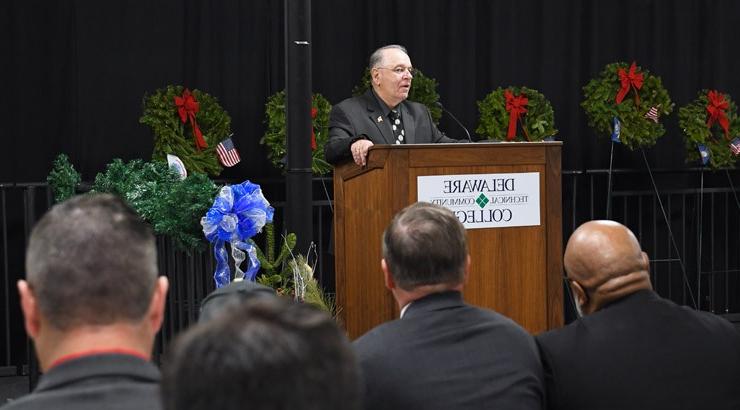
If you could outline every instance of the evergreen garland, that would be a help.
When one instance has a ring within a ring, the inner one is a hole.
[[[627,147],[633,150],[637,148],[652,146],[666,131],[660,122],[654,122],[644,116],[652,107],[656,107],[661,116],[669,115],[673,109],[674,105],[662,84],[660,77],[652,75],[648,71],[638,67],[638,71],[643,74],[643,83],[639,91],[639,106],[634,97],[634,90],[630,90],[622,102],[617,105],[615,98],[621,87],[621,83],[618,73],[619,68],[629,70],[629,64],[622,62],[607,65],[598,78],[593,79],[583,88],[585,98],[581,105],[584,109],[588,118],[588,124],[598,132],[604,135],[611,135],[613,118],[618,117],[621,124],[621,130],[620,141]]]
[[[686,161],[701,161],[698,144],[703,144],[709,152],[709,164],[711,168],[734,167],[737,159],[729,148],[729,142],[719,124],[715,123],[711,128],[707,127],[707,108],[709,90],[704,89],[699,92],[695,100],[679,109],[678,113],[680,126],[685,133],[686,155]],[[725,112],[729,123],[729,136],[735,136],[740,134],[740,121],[735,104],[728,94],[723,94],[724,98],[728,103],[729,107]]]
[[[199,247],[205,244],[199,218],[209,209],[218,190],[216,186],[206,175],[191,172],[185,180],[180,180],[179,176],[164,163],[159,161],[147,162],[136,160],[125,163],[121,159],[116,159],[106,167],[106,171],[98,174],[92,188],[93,192],[105,192],[119,195],[146,221],[151,224],[156,234],[169,236],[177,246],[187,249]]]
[[[517,132],[513,141],[540,141],[553,136],[559,131],[554,126],[554,113],[551,105],[544,95],[533,89],[525,87],[509,87],[505,89],[498,88],[487,95],[483,100],[478,102],[480,122],[476,130],[477,134],[491,140],[506,141],[509,124],[510,114],[506,109],[506,103],[505,92],[508,90],[516,96],[523,95],[528,98],[527,111],[521,117],[521,124],[517,124]]]
[[[437,126],[442,115],[442,111],[440,107],[435,104],[439,101],[439,95],[436,90],[438,83],[434,78],[428,77],[420,70],[416,69],[413,75],[413,78],[409,92],[408,100],[423,104],[429,109],[433,121]],[[363,94],[372,88],[370,69],[366,68],[359,84],[353,88],[352,92],[353,96],[358,96]]]
[[[268,147],[268,157],[275,167],[285,170],[287,160],[285,91],[281,91],[269,97],[265,107],[265,111],[267,128],[260,142]],[[312,151],[312,170],[314,174],[323,175],[331,171],[332,167],[324,158],[324,147],[328,139],[328,126],[331,103],[319,93],[312,95],[312,123],[316,146]]]
[[[207,174],[213,176],[218,176],[223,170],[215,152],[216,145],[231,135],[230,117],[219,104],[216,98],[197,89],[191,91],[199,104],[199,111],[196,115],[197,122],[209,147],[200,151],[196,148],[190,122],[183,123],[178,115],[178,111],[173,98],[182,95],[185,87],[169,85],[164,88],[156,90],[152,95],[145,95],[143,99],[143,114],[139,120],[140,123],[150,126],[154,134],[154,148],[152,159],[166,162],[166,154],[172,154],[178,156],[183,162],[188,172]]]

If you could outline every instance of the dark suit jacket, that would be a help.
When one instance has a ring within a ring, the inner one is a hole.
[[[730,323],[709,313],[678,306],[647,289],[633,294],[566,326],[537,336],[537,340],[545,366],[548,408],[553,409],[740,409],[740,336]]]
[[[395,140],[387,115],[389,110],[385,105],[381,106],[372,90],[368,90],[364,95],[347,99],[334,106],[331,111],[329,125],[329,138],[325,148],[325,157],[328,162],[334,164],[351,158],[350,146],[362,136],[376,144],[394,144]],[[403,121],[406,144],[433,143],[448,143],[467,142],[449,138],[439,131],[433,122],[429,110],[422,104],[409,101],[405,101],[398,105]]]
[[[50,410],[130,410],[161,409],[159,390],[160,372],[153,364],[137,357],[120,354],[103,354],[83,357],[64,362],[52,368],[42,376],[38,385],[32,393],[9,403],[3,410]]]
[[[469,409],[540,409],[544,400],[544,391],[542,371],[534,340],[527,332],[509,319],[497,313],[465,304],[459,292],[446,292],[428,296],[412,303],[401,319],[380,325],[355,341],[354,345],[361,368],[365,387],[365,408],[389,410],[438,409],[442,410]]]

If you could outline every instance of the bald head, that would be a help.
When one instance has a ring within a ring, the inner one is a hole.
[[[642,250],[636,237],[626,226],[613,221],[602,220],[588,222],[580,226],[569,239],[565,252],[564,265],[573,288],[585,313],[592,313],[605,305],[641,289],[650,289],[649,270],[649,260]]]

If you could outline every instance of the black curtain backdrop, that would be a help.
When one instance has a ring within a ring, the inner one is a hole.
[[[56,154],[66,152],[88,181],[114,158],[150,158],[153,134],[138,122],[143,94],[168,84],[182,84],[215,95],[232,117],[235,143],[245,160],[222,176],[242,179],[281,175],[267,161],[265,148],[258,143],[264,131],[264,105],[268,96],[284,88],[284,24],[282,0],[158,0],[154,1],[34,0],[4,0],[0,14],[2,67],[0,182],[43,181]],[[661,77],[677,107],[693,100],[700,88],[716,88],[740,99],[739,58],[733,45],[740,22],[740,2],[732,0],[675,1],[669,0],[583,1],[523,0],[515,1],[431,0],[314,0],[312,6],[313,88],[335,103],[347,97],[358,82],[370,51],[389,42],[406,45],[414,65],[438,81],[441,100],[472,132],[478,125],[477,101],[498,86],[525,85],[541,91],[554,105],[558,138],[564,141],[563,169],[607,168],[609,157],[609,139],[593,134],[580,107],[583,86],[609,62],[633,61]],[[677,126],[677,110],[664,120],[668,133],[647,153],[653,168],[685,167],[683,137]],[[642,166],[641,154],[618,147],[615,151],[615,167]],[[452,136],[463,137],[461,130],[445,117],[440,126]]]

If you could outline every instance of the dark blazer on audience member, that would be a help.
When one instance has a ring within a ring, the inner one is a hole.
[[[346,159],[351,159],[350,145],[361,135],[375,144],[395,144],[395,138],[387,115],[390,110],[387,106],[381,104],[372,90],[368,90],[365,94],[344,100],[332,108],[330,116],[329,129],[329,138],[325,147],[325,157],[328,162],[334,164]],[[403,123],[406,144],[437,143],[456,143],[461,141],[449,138],[437,128],[433,122],[429,111],[425,105],[409,101],[403,101],[397,108],[400,112]]]
[[[740,409],[740,335],[729,322],[712,314],[678,306],[649,290],[643,290],[630,295],[560,329],[538,335],[537,340],[545,366],[548,408],[555,409]]]
[[[159,391],[160,372],[153,364],[137,357],[123,354],[102,354],[81,357],[64,362],[52,368],[42,376],[38,385],[32,393],[9,403],[3,410],[50,410],[161,410]]]
[[[365,384],[365,409],[402,410],[423,409],[427,410],[484,409],[540,409],[544,399],[542,370],[533,338],[524,330],[509,319],[495,312],[464,304],[460,292],[446,292],[431,295],[416,301],[410,305],[402,318],[378,326],[354,342]]]

